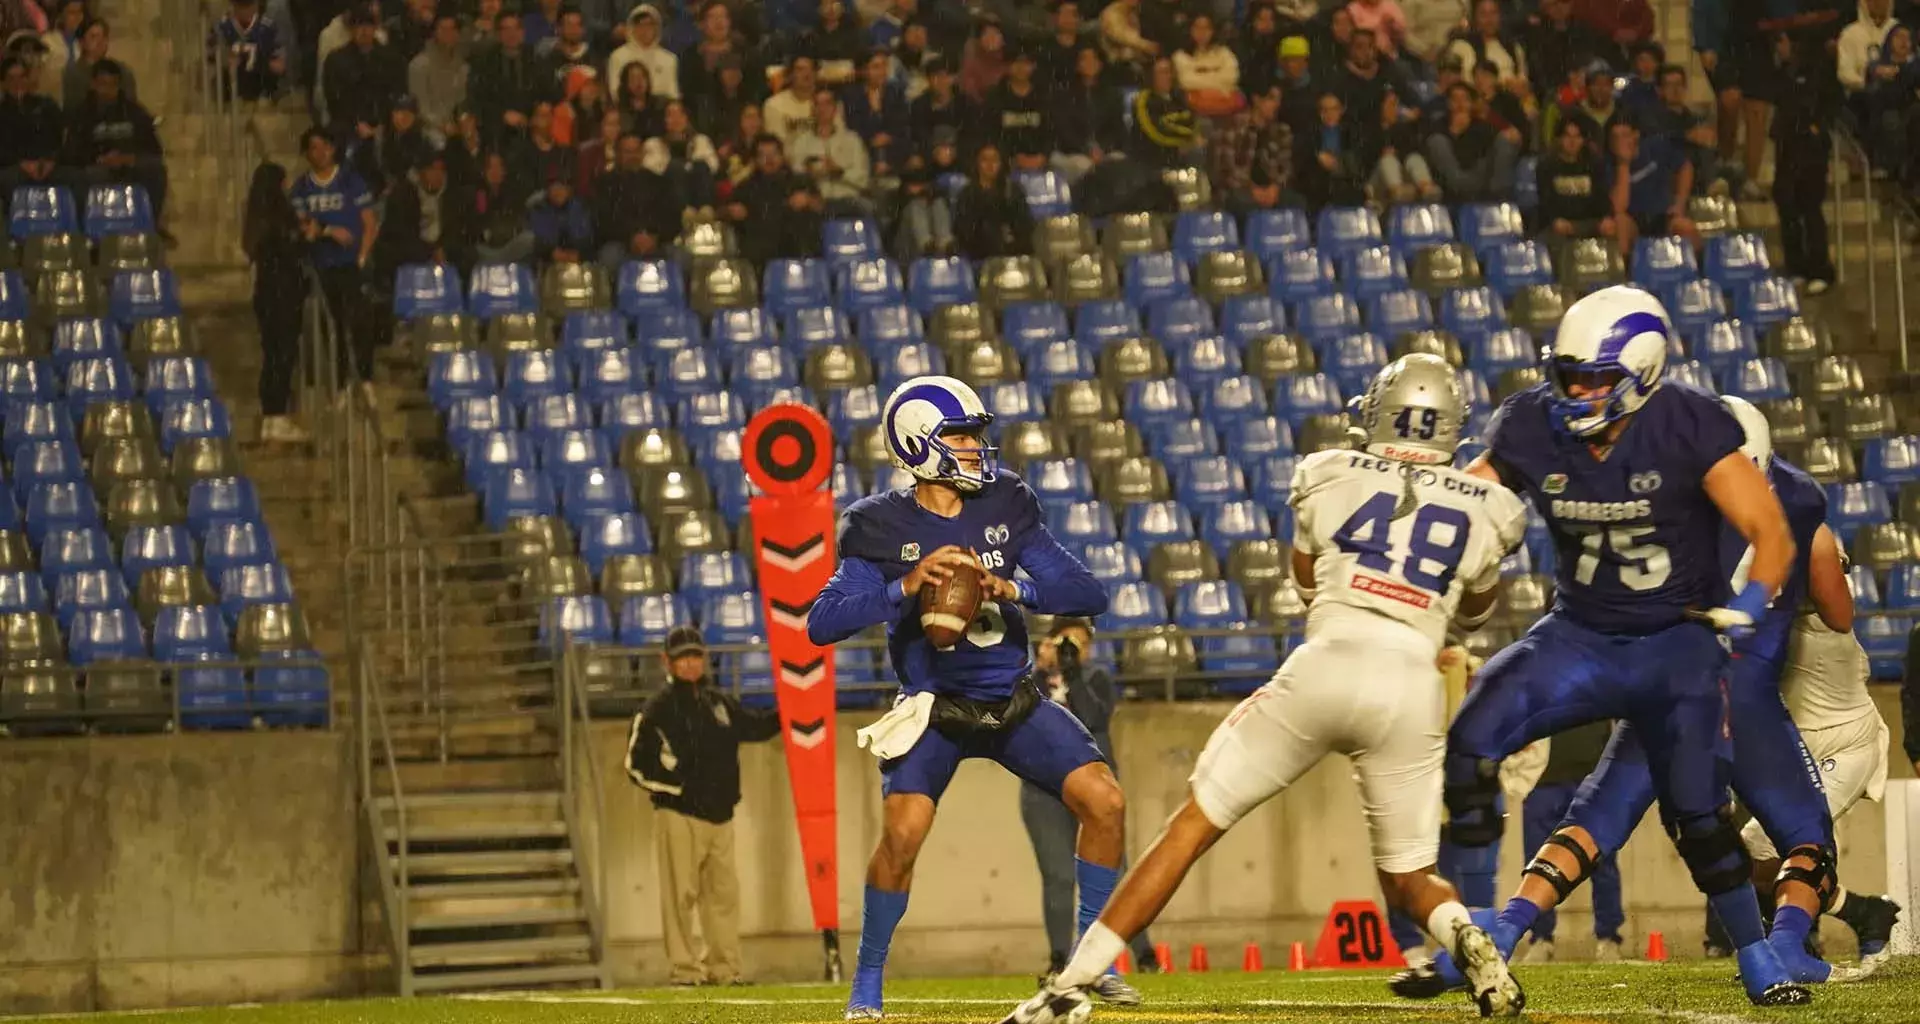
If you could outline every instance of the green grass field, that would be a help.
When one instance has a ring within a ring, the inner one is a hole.
[[[141,1017],[171,1024],[701,1024],[708,1021],[753,1024],[825,1024],[840,1021],[845,987],[821,985],[523,993],[407,1000],[389,999],[141,1012]],[[1920,1020],[1920,960],[1893,961],[1862,983],[1816,990],[1813,1007],[1762,1012],[1749,1006],[1733,981],[1730,961],[1608,965],[1557,965],[1521,970],[1529,997],[1528,1018],[1539,1022],[1613,1024],[1749,1024],[1791,1020],[1819,1024],[1903,1024]],[[1148,1002],[1137,1009],[1097,1009],[1093,1020],[1132,1024],[1238,1021],[1286,1024],[1421,1024],[1478,1020],[1463,996],[1416,1004],[1396,1000],[1384,989],[1385,972],[1228,973],[1146,976],[1139,984]],[[933,1022],[992,1022],[1033,989],[1030,977],[902,981],[889,987],[889,1018]]]

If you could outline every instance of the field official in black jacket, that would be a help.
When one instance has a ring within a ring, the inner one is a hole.
[[[740,980],[739,901],[732,818],[740,798],[739,743],[772,740],[781,730],[774,711],[749,709],[710,684],[708,656],[699,630],[683,625],[670,631],[663,651],[669,682],[632,720],[627,757],[629,775],[651,795],[662,898],[663,929],[673,985],[730,984]],[[691,922],[697,909],[705,948],[704,962],[695,956]]]

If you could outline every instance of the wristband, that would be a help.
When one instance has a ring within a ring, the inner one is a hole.
[[[890,602],[898,605],[905,599],[904,584],[904,576],[889,583],[887,589],[887,595]]]
[[[1015,579],[1013,582],[1017,591],[1016,602],[1021,606],[1030,608],[1037,607],[1038,601],[1037,588],[1031,580],[1023,579]]]
[[[1766,585],[1757,581],[1749,580],[1741,591],[1727,606],[1731,610],[1743,613],[1756,622],[1763,617],[1772,598],[1772,594]]]

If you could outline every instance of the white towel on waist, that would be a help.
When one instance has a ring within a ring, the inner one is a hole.
[[[856,734],[858,747],[869,750],[882,761],[889,760],[902,756],[912,749],[928,726],[935,696],[932,692],[922,692],[900,697],[891,710],[870,726],[858,730]]]

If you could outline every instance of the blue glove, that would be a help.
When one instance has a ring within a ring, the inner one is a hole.
[[[1754,634],[1757,621],[1765,614],[1772,596],[1765,584],[1749,580],[1740,593],[1726,606],[1710,610],[1706,615],[1714,627],[1727,636],[1737,641],[1748,639]]]

